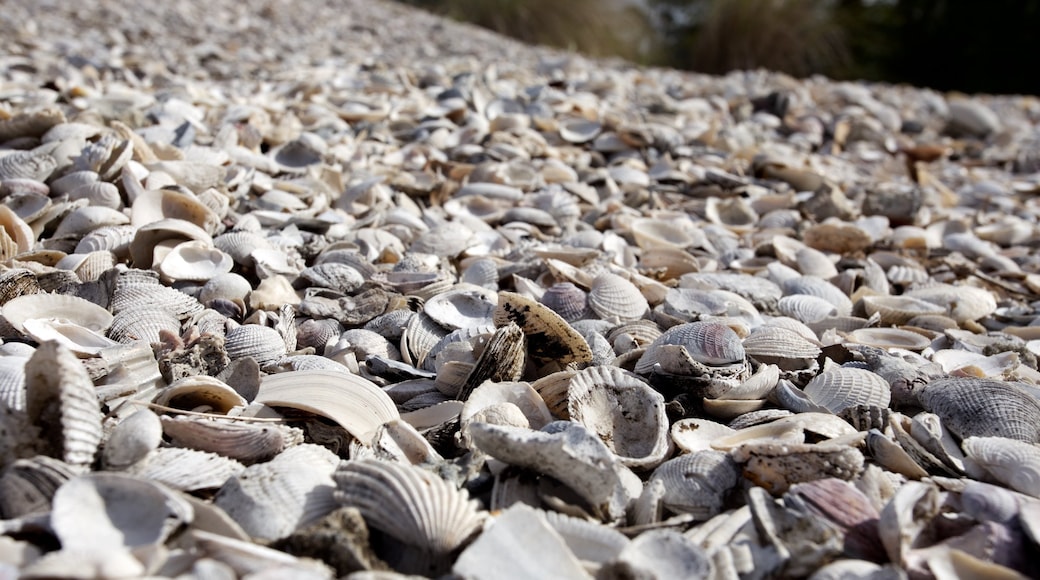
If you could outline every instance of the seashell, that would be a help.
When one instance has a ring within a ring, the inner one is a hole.
[[[29,421],[36,426],[47,429],[43,452],[47,455],[59,458],[74,467],[85,467],[90,465],[102,439],[101,414],[93,383],[86,370],[72,352],[54,342],[47,342],[40,345],[25,365],[26,389],[26,411]]]
[[[163,259],[159,266],[160,273],[168,279],[183,281],[208,281],[216,277],[230,272],[233,265],[231,257],[203,241],[193,240],[176,245]]]
[[[705,217],[711,222],[723,226],[733,232],[742,233],[750,231],[758,223],[759,217],[748,201],[741,197],[724,198],[714,197],[708,198],[705,209]]]
[[[162,257],[156,255],[156,249],[162,246],[174,247],[181,242],[190,241],[199,241],[207,244],[211,243],[211,238],[207,232],[193,223],[185,220],[168,218],[140,226],[129,245],[129,251],[132,262],[137,268],[150,268]]]
[[[336,262],[326,262],[306,268],[299,275],[313,286],[328,288],[346,294],[354,292],[364,284],[365,280],[359,271],[349,265]]]
[[[146,166],[155,174],[160,172],[169,175],[174,182],[194,192],[199,193],[208,189],[220,186],[226,175],[226,167],[207,163],[191,161],[159,161]]]
[[[681,346],[692,360],[711,366],[723,366],[744,361],[745,352],[739,336],[729,327],[715,322],[707,321],[687,323],[670,328],[651,344],[637,363],[635,371],[638,374],[647,374],[653,371],[654,365],[659,363],[658,351],[659,347],[672,345]],[[667,372],[677,374],[668,369],[663,369]]]
[[[596,277],[593,281],[587,298],[588,306],[599,318],[620,323],[639,319],[644,317],[649,309],[649,305],[638,288],[632,283],[618,275],[605,272]]]
[[[112,252],[105,250],[82,254],[70,254],[61,259],[55,266],[56,268],[72,270],[82,282],[89,282],[98,280],[104,272],[116,266],[116,257]]]
[[[942,307],[927,301],[909,296],[895,295],[864,296],[861,301],[868,316],[879,315],[881,325],[903,325],[908,323],[912,318],[924,315],[945,314],[946,310]]]
[[[6,519],[11,519],[37,512],[45,512],[50,510],[54,493],[63,484],[74,477],[79,469],[69,465],[60,460],[43,455],[36,455],[30,458],[16,459],[8,464],[0,477],[0,513]]]
[[[616,367],[594,366],[581,371],[571,379],[568,389],[568,411],[570,419],[585,426],[588,430],[597,435],[618,458],[622,464],[634,469],[652,469],[670,455],[671,447],[663,396],[633,374]]]
[[[85,206],[74,210],[63,218],[54,233],[56,237],[80,238],[86,234],[101,227],[123,225],[129,223],[129,219],[116,209],[100,206]]]
[[[568,402],[569,383],[578,372],[571,370],[563,370],[541,377],[530,385],[536,391],[546,404],[553,417],[565,420],[569,419]]]
[[[735,461],[742,464],[744,477],[775,495],[783,494],[791,485],[829,477],[833,477],[848,481],[858,476],[864,469],[864,456],[854,445],[864,437],[865,433],[857,433],[814,444],[793,444],[765,441],[746,442],[729,453]]]
[[[562,282],[554,285],[546,289],[538,301],[551,309],[567,322],[571,322],[588,316],[591,311],[588,307],[586,292],[570,282]]]
[[[5,303],[0,311],[4,318],[19,332],[26,332],[25,323],[30,320],[45,319],[68,321],[91,331],[104,332],[113,323],[113,316],[105,309],[87,300],[69,295],[40,293],[19,296]]]
[[[423,307],[423,312],[435,322],[445,328],[453,330],[460,328],[475,328],[491,324],[498,297],[497,293],[480,287],[459,284],[453,289],[439,294],[427,300]]]
[[[249,357],[254,359],[262,366],[276,361],[287,354],[287,350],[285,342],[281,335],[274,329],[252,324],[247,324],[239,326],[228,331],[225,338],[225,348],[231,360]]]
[[[109,328],[107,334],[110,339],[126,344],[141,340],[151,343],[161,342],[160,333],[165,331],[176,335],[180,335],[181,325],[180,320],[171,313],[156,309],[152,304],[146,303],[134,308],[124,308],[115,315]]]
[[[493,314],[493,319],[496,326],[502,326],[510,322],[516,323],[524,332],[529,356],[544,361],[554,361],[561,365],[572,363],[591,362],[592,352],[584,338],[556,313],[544,305],[515,293],[499,291],[498,304]]]
[[[654,471],[650,481],[660,481],[664,486],[665,494],[661,501],[662,505],[673,513],[690,515],[699,521],[704,521],[716,515],[722,511],[726,494],[736,485],[739,475],[738,468],[728,454],[712,450],[703,450],[680,456],[663,463]]]
[[[1013,384],[989,379],[950,377],[933,380],[916,392],[921,405],[927,410],[938,415],[943,425],[959,438],[978,437],[1002,437],[1032,443],[1040,441],[1040,405],[1035,398]]]
[[[846,316],[852,313],[852,301],[840,289],[824,279],[806,275],[783,281],[781,285],[786,295],[808,295],[822,298],[835,306],[838,316]]]
[[[81,237],[75,248],[75,253],[84,254],[97,251],[110,251],[121,260],[129,257],[129,246],[135,236],[136,228],[126,225],[104,226],[93,230]]]
[[[1040,497],[1040,449],[1033,444],[1002,437],[984,437],[972,436],[964,439],[962,443],[967,458],[966,465],[970,475],[980,480],[985,475],[1014,490],[1035,497]]]
[[[244,311],[247,298],[252,290],[251,284],[241,275],[230,272],[225,272],[209,277],[199,292],[198,301],[206,306],[216,300],[226,300],[238,304]]]
[[[50,524],[62,547],[54,559],[66,554],[85,568],[103,567],[114,575],[145,574],[145,566],[130,553],[131,549],[143,554],[147,549],[161,547],[173,531],[194,518],[193,509],[186,500],[155,483],[115,473],[93,473],[70,479],[55,492],[50,517]]]
[[[0,233],[5,241],[6,248],[5,253],[9,254],[9,257],[30,251],[35,243],[35,235],[31,227],[8,206],[0,204]]]
[[[0,307],[15,298],[25,295],[35,294],[41,291],[39,283],[35,275],[29,270],[21,268],[13,268],[0,273]]]
[[[163,428],[159,417],[153,412],[146,408],[137,411],[120,421],[111,432],[106,440],[102,453],[102,463],[109,469],[118,470],[129,466],[143,458],[150,452],[158,447],[162,440]]]
[[[794,294],[780,298],[777,302],[777,310],[783,315],[808,324],[818,323],[826,319],[838,317],[838,307],[821,297],[802,294]]]
[[[122,206],[122,199],[118,187],[112,183],[101,181],[97,181],[81,185],[68,192],[68,198],[73,201],[82,199],[86,200],[90,206],[104,207],[119,210]]]
[[[714,440],[734,434],[736,430],[725,425],[706,419],[683,419],[673,423],[670,432],[672,440],[679,449],[686,453],[693,453],[698,451],[712,449],[711,445]]]
[[[757,329],[744,339],[742,343],[746,354],[760,363],[771,365],[776,365],[782,370],[794,370],[808,368],[821,353],[820,347],[816,341],[807,339],[794,331],[774,326],[764,326]]]
[[[990,315],[996,310],[997,304],[992,294],[985,289],[964,285],[957,286],[947,285],[937,285],[906,291],[903,295],[935,304],[945,309],[944,313],[960,323],[980,319]]]
[[[30,137],[44,137],[53,127],[58,126],[64,127],[69,125],[64,114],[61,109],[55,106],[45,106],[34,110],[21,112],[0,121],[0,142],[8,141],[19,138]]]
[[[616,558],[601,568],[597,576],[607,577],[611,574],[616,574],[620,577],[632,575],[660,578],[706,578],[712,576],[715,569],[712,560],[706,552],[685,535],[671,529],[657,529],[647,531],[639,535],[623,548]]]
[[[698,237],[695,230],[691,227],[682,227],[685,222],[647,218],[640,218],[632,221],[629,227],[634,241],[641,248],[645,250],[660,249],[680,249],[703,245],[704,239],[703,235]]]
[[[935,484],[911,481],[902,485],[881,511],[878,523],[878,532],[890,561],[901,566],[905,565],[909,552],[920,545],[919,538],[933,517],[939,513],[941,502],[939,491]]]
[[[467,492],[456,489],[443,480],[420,468],[407,465],[363,459],[341,463],[333,475],[336,486],[333,497],[344,505],[357,508],[370,526],[397,540],[396,551],[383,555],[397,569],[405,573],[440,575],[450,570],[454,553],[482,528],[485,516],[479,509],[479,503],[469,499]]]
[[[857,368],[841,367],[819,374],[807,383],[803,392],[814,402],[825,407],[831,412],[836,414],[849,407],[857,405],[875,405],[879,407],[887,407],[891,399],[891,388],[888,381],[872,371]]]
[[[561,577],[578,578],[588,576],[579,560],[581,556],[566,542],[567,538],[548,519],[556,513],[537,510],[518,502],[495,518],[494,523],[460,554],[452,569],[455,575],[474,578],[497,576],[508,578],[557,576]],[[539,554],[538,558],[527,557],[535,553]],[[622,536],[620,540],[627,544],[627,539]],[[596,525],[595,530],[606,529]]]
[[[616,353],[621,354],[645,347],[661,336],[662,332],[656,324],[645,320],[641,320],[618,326],[611,330],[607,338]]]
[[[400,417],[396,406],[388,395],[371,382],[358,376],[327,370],[304,370],[287,372],[265,376],[254,401],[271,406],[282,406],[309,412],[331,419],[363,443],[367,443],[380,425]]]
[[[870,234],[858,225],[841,222],[835,218],[830,218],[821,223],[811,226],[803,232],[802,241],[808,246],[817,250],[842,254],[846,254],[865,251],[871,247],[874,240]]]
[[[5,181],[13,179],[30,179],[44,183],[57,167],[57,161],[48,154],[35,151],[16,151],[8,152],[0,157],[0,181]]]
[[[198,412],[226,414],[234,407],[244,407],[249,403],[242,396],[227,384],[213,377],[202,375],[183,377],[173,382],[167,387],[161,390],[154,398],[155,403],[163,406]]]
[[[576,423],[557,421],[549,424],[540,431],[481,423],[470,425],[470,435],[475,446],[480,450],[504,462],[552,476],[569,487],[585,501],[594,515],[605,521],[616,521],[623,517],[628,502],[639,493],[640,484],[635,474],[622,465],[599,438]]]
[[[896,328],[859,328],[847,333],[844,337],[847,341],[885,349],[898,348],[918,352],[928,347],[931,342],[924,336],[914,331]]]
[[[592,140],[599,134],[602,129],[602,125],[598,121],[590,120],[580,117],[575,117],[559,122],[559,134],[562,139],[570,143],[577,144],[585,143]]]
[[[194,491],[220,488],[229,478],[241,472],[245,467],[237,461],[211,453],[189,449],[166,447],[159,447],[125,469],[123,473],[147,480],[153,480],[171,488],[183,491]]]
[[[265,238],[252,232],[244,231],[232,231],[220,235],[213,239],[213,246],[231,256],[235,263],[241,266],[254,266],[253,252],[257,250],[273,249],[271,243]]]
[[[267,540],[277,540],[287,536],[299,528],[306,526],[333,511],[338,503],[334,498],[334,483],[332,476],[340,459],[322,446],[305,444],[285,450],[270,461],[249,466],[226,481],[213,497],[213,503],[224,511],[252,537]]]

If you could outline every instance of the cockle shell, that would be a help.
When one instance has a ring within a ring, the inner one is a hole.
[[[888,382],[877,374],[865,369],[842,367],[819,374],[806,384],[804,391],[814,402],[825,407],[833,413],[837,414],[846,408],[857,405],[875,405],[883,408],[887,407],[891,399],[891,388]]]
[[[688,323],[670,328],[651,344],[636,364],[635,372],[639,374],[648,374],[659,361],[657,352],[660,347],[673,345],[683,347],[693,360],[708,365],[720,366],[734,364],[744,360],[745,352],[739,336],[729,327],[719,323],[709,321]],[[671,372],[668,368],[663,370]]]
[[[977,478],[987,475],[1010,488],[1034,497],[1040,498],[1040,449],[1034,444],[1001,437],[979,437],[974,436],[965,438],[962,444],[967,457],[967,465],[970,474]]]
[[[285,450],[270,461],[253,465],[227,480],[213,498],[213,502],[235,520],[252,537],[270,540],[281,539],[300,527],[305,526],[334,510],[338,504],[333,497],[334,484],[332,474],[339,462],[339,458],[324,447],[311,444],[305,444]]]
[[[91,464],[102,438],[101,413],[93,382],[84,367],[72,352],[54,342],[47,342],[39,346],[25,366],[26,386],[26,412],[31,423],[46,431],[42,453],[61,459],[72,466],[85,467]]]
[[[459,328],[471,328],[491,324],[498,297],[496,293],[480,287],[460,284],[453,289],[439,294],[427,300],[423,307],[423,312],[440,325],[451,330]]]
[[[570,282],[562,282],[553,285],[544,292],[539,301],[557,313],[567,322],[572,322],[586,316],[590,313],[587,301],[587,293]]]
[[[1040,401],[1013,384],[990,379],[950,377],[933,380],[916,393],[921,405],[927,410],[938,415],[945,427],[962,440],[969,437],[1004,437],[1030,443],[1040,442]]]
[[[363,459],[341,463],[333,475],[336,487],[333,495],[341,504],[358,508],[368,524],[398,541],[401,551],[384,555],[401,572],[434,575],[443,573],[451,567],[454,552],[468,541],[480,529],[486,516],[479,508],[478,502],[469,499],[465,491],[456,489],[440,478],[418,467],[399,464]]]
[[[286,342],[277,331],[271,328],[252,324],[247,324],[239,326],[228,331],[225,338],[225,346],[228,356],[233,360],[246,357],[252,357],[262,366],[276,361],[287,354]]]
[[[608,366],[593,366],[581,371],[570,380],[568,391],[568,409],[570,419],[581,424],[600,437],[624,465],[634,469],[651,469],[664,460],[672,449],[663,397],[635,375],[616,367]]]
[[[660,481],[664,484],[665,494],[660,503],[671,512],[682,514],[689,514],[701,522],[721,513],[726,493],[737,483],[739,475],[738,468],[728,454],[712,450],[703,450],[679,456],[660,465],[653,473],[650,481]]]
[[[817,323],[826,319],[838,316],[838,307],[821,297],[802,294],[794,294],[780,298],[777,302],[777,309],[784,315],[807,324]]]
[[[163,259],[159,266],[159,270],[162,275],[172,280],[199,281],[208,281],[216,277],[231,272],[233,261],[230,256],[211,246],[209,242],[193,240],[176,245]]]
[[[809,340],[794,331],[774,326],[764,326],[755,330],[747,337],[742,342],[746,354],[752,358],[764,364],[774,364],[783,370],[791,370],[807,368],[814,362],[821,352],[819,344],[814,340]]]
[[[946,309],[930,302],[909,296],[897,295],[864,296],[861,301],[868,316],[879,314],[881,325],[903,325],[916,316],[934,314],[946,314]]]
[[[633,283],[615,274],[607,273],[602,273],[593,280],[587,299],[589,308],[601,318],[618,322],[626,322],[643,318],[649,309],[646,299]]]

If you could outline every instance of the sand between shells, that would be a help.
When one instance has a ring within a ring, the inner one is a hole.
[[[327,578],[331,577],[592,578],[929,578],[1037,576],[1040,493],[1038,174],[1040,102],[1030,97],[968,97],[918,89],[746,72],[714,77],[640,68],[533,48],[389,3],[213,2],[125,9],[103,1],[72,5],[6,4],[0,65],[0,569],[4,577]]]

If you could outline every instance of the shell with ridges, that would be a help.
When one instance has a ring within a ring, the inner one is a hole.
[[[848,407],[858,405],[875,405],[881,407],[887,407],[891,399],[891,388],[888,382],[879,375],[865,369],[841,367],[819,374],[806,384],[804,391],[814,402],[825,407],[833,413],[837,413]]]
[[[622,277],[605,271],[593,280],[587,299],[589,308],[602,319],[619,322],[626,322],[643,318],[650,309],[646,299],[636,285]]]
[[[925,409],[939,416],[943,425],[956,436],[962,439],[974,436],[983,437],[997,436],[1033,443],[1040,442],[1040,401],[1013,384],[996,380],[976,378],[946,377],[931,381],[917,392],[917,398]]]

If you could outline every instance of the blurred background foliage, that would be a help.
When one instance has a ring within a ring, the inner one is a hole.
[[[835,79],[863,79],[970,92],[1040,94],[1040,67],[1035,56],[1040,20],[1040,0],[989,0],[983,3],[959,0],[399,0],[434,12],[479,25],[528,42],[546,44],[598,56],[618,56],[641,64],[671,67],[716,74],[735,69],[766,68],[800,76],[822,74]]]

